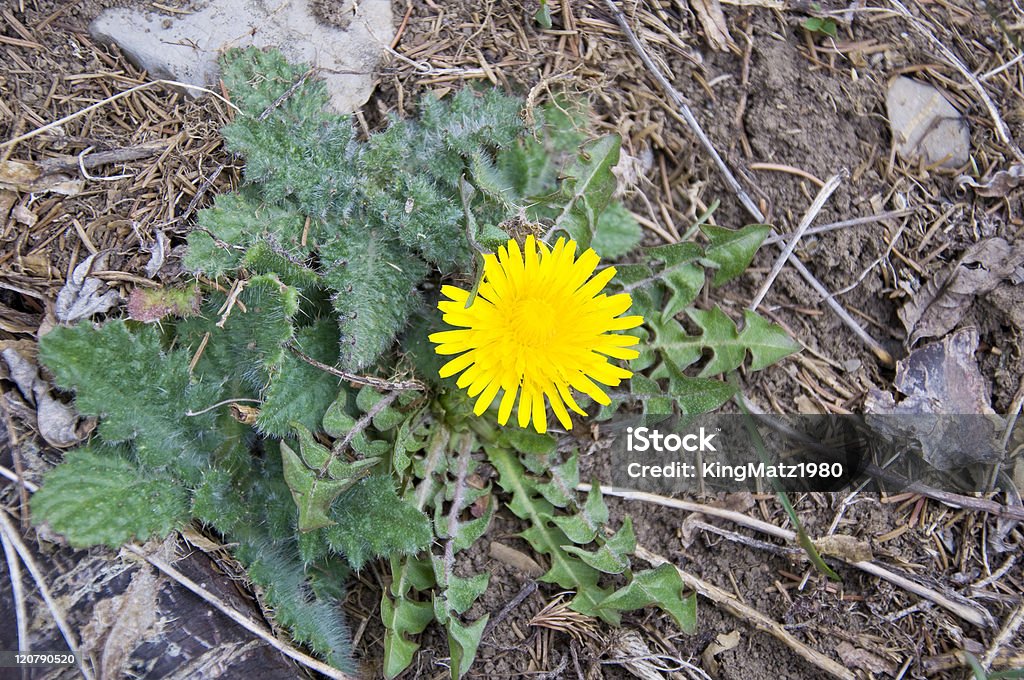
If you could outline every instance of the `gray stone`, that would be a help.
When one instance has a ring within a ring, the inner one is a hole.
[[[938,89],[906,77],[897,77],[890,85],[886,99],[889,122],[898,153],[904,158],[915,162],[919,159],[930,165],[941,162],[942,166],[952,168],[961,167],[969,161],[970,145],[970,132],[966,121]]]
[[[100,42],[117,44],[131,60],[146,70],[152,78],[162,78],[205,87],[215,86],[218,78],[217,56],[229,47],[278,47],[292,62],[316,65],[328,88],[333,108],[340,113],[352,112],[366,102],[374,86],[374,71],[381,55],[395,35],[390,0],[359,0],[356,4],[346,0],[341,16],[348,20],[344,29],[319,23],[312,13],[309,0],[208,0],[194,4],[200,8],[192,14],[170,17],[143,10],[120,8],[104,10],[90,25],[91,35]],[[197,97],[202,91],[186,88],[186,92]]]

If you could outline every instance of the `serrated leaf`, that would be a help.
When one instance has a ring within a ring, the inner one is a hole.
[[[355,484],[337,500],[331,510],[330,518],[337,523],[325,530],[325,538],[333,549],[344,554],[353,568],[360,569],[370,558],[387,555],[413,554],[429,545],[432,538],[431,524],[426,516],[407,501],[398,497],[391,475],[372,475]]]
[[[709,239],[710,243],[705,250],[705,257],[718,265],[712,281],[712,286],[719,286],[737,277],[747,269],[755,253],[771,229],[769,225],[750,225],[737,230],[733,230],[704,223],[700,228]]]
[[[608,520],[608,509],[603,499],[599,484],[595,482],[592,486],[583,507],[575,515],[554,517],[553,521],[573,543],[583,545],[593,541],[598,531]]]
[[[636,550],[636,540],[630,517],[626,517],[621,528],[593,553],[574,546],[562,546],[566,551],[577,556],[590,566],[604,573],[611,574],[619,574],[626,570],[630,564],[629,556]]]
[[[589,248],[601,214],[610,200],[617,181],[611,169],[618,163],[621,139],[616,133],[587,142],[570,164],[564,169],[561,189],[563,205],[554,222],[555,228],[563,230],[583,249]]]
[[[655,338],[652,345],[674,364],[681,368],[691,365],[700,359],[706,349],[713,355],[699,375],[706,377],[734,370],[741,365],[748,351],[752,358],[752,368],[760,369],[798,350],[799,346],[777,325],[768,322],[748,310],[744,312],[745,325],[743,331],[738,331],[734,323],[717,307],[710,310],[687,310],[688,316],[703,330],[700,336],[688,336],[680,324],[673,321],[661,324],[651,324],[655,332]]]
[[[53,530],[63,535],[75,549],[101,544],[116,548],[133,539],[145,540],[154,536],[164,536],[187,521],[189,514],[188,494],[182,486],[169,476],[143,473],[136,464],[124,458],[113,449],[103,450],[87,445],[69,453],[63,462],[45,475],[41,489],[31,498],[31,516],[34,524],[48,523]]]
[[[717,408],[734,396],[735,388],[723,381],[701,378],[693,378],[683,375],[677,371],[672,371],[669,381],[669,392],[683,414],[701,414],[710,412]]]
[[[489,615],[486,614],[470,624],[465,625],[454,619],[450,619],[446,626],[448,634],[449,648],[451,658],[450,662],[451,678],[456,679],[461,678],[467,673],[475,658]]]
[[[299,512],[298,527],[300,532],[307,532],[332,525],[336,522],[327,515],[330,504],[352,483],[347,480],[334,480],[327,478],[319,478],[316,472],[305,465],[298,455],[285,442],[280,443],[285,481],[290,489]]]
[[[346,370],[362,370],[377,360],[405,324],[417,300],[415,288],[428,271],[425,264],[411,252],[379,234],[372,233],[359,238],[339,238],[321,248],[320,253],[325,268],[324,283],[335,292],[334,304],[338,313],[340,333],[340,366]]]
[[[548,502],[557,507],[566,507],[575,501],[576,495],[575,489],[579,482],[578,459],[578,452],[574,452],[565,462],[550,469],[551,482],[534,484],[534,489],[544,497]]]
[[[630,382],[631,394],[642,402],[644,415],[667,415],[673,413],[673,399],[659,386],[657,382],[639,373],[635,373]]]
[[[257,427],[265,433],[278,437],[289,436],[292,422],[298,422],[311,431],[319,429],[328,408],[334,401],[339,389],[339,378],[304,361],[289,352],[283,358],[280,372],[271,382],[266,392],[257,421]],[[312,326],[299,329],[296,333],[295,343],[303,353],[328,365],[335,363],[337,356],[337,327],[331,320],[320,320]]]
[[[546,456],[553,452],[557,446],[557,440],[553,435],[538,433],[531,429],[515,428],[510,427],[502,429],[500,438],[516,451],[525,455]]]
[[[643,234],[641,225],[622,203],[615,201],[609,204],[601,213],[597,223],[591,246],[604,260],[617,259],[629,253],[639,245]]]
[[[517,516],[530,522],[530,526],[520,534],[536,551],[549,557],[551,568],[538,580],[557,584],[563,588],[575,590],[577,594],[572,603],[573,610],[589,615],[600,616],[610,623],[617,622],[617,615],[614,611],[598,614],[597,605],[607,595],[607,591],[597,585],[600,573],[575,556],[567,554],[562,546],[571,543],[564,533],[550,521],[556,509],[536,491],[534,482],[528,478],[522,464],[506,448],[487,448],[489,460],[498,472],[500,486],[513,496],[507,505]]]
[[[385,628],[383,670],[384,676],[389,679],[396,677],[411,664],[414,655],[420,643],[410,640],[407,636],[420,634],[434,618],[433,608],[429,602],[418,602],[401,597],[393,601],[384,593],[381,600],[381,618]]]
[[[453,540],[455,552],[466,550],[482,537],[487,530],[494,513],[495,503],[491,501],[485,514],[478,518],[460,523]]]
[[[444,596],[448,610],[459,615],[463,615],[484,592],[488,586],[490,574],[485,572],[468,577],[460,577],[453,574],[447,575]]]
[[[682,593],[684,586],[676,568],[670,564],[663,564],[655,569],[636,573],[629,584],[607,597],[598,607],[603,610],[631,611],[654,605],[667,612],[684,632],[693,633],[696,629],[696,593],[684,597]]]
[[[204,410],[222,398],[218,381],[193,381],[188,370],[190,355],[181,351],[163,352],[157,328],[147,325],[133,334],[123,320],[116,320],[96,329],[86,323],[73,327],[58,327],[40,339],[40,361],[53,373],[58,387],[76,392],[75,407],[83,415],[100,417],[99,435],[109,443],[133,441],[140,464],[149,471],[173,470],[175,476],[192,484],[197,481],[213,450],[223,443],[216,425],[216,413]]]

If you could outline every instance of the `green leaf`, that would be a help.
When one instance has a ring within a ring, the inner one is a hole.
[[[610,623],[617,623],[618,617],[614,610],[598,611],[598,605],[608,593],[597,584],[601,573],[572,554],[566,552],[562,546],[570,544],[568,537],[551,521],[556,509],[538,491],[536,482],[529,478],[521,463],[507,449],[496,447],[486,448],[489,460],[499,474],[499,485],[513,496],[507,507],[519,517],[529,521],[530,526],[520,534],[538,552],[548,556],[551,565],[548,571],[540,577],[540,581],[557,584],[562,588],[575,590],[577,594],[571,605],[575,610],[588,615],[600,616]]]
[[[621,202],[615,201],[609,204],[599,217],[591,246],[604,260],[617,259],[629,253],[640,244],[642,237],[642,227],[636,219]]]
[[[326,270],[324,281],[335,293],[334,304],[338,314],[341,337],[340,363],[343,369],[353,371],[362,370],[377,360],[405,324],[417,300],[415,288],[427,272],[424,263],[404,248],[375,234],[369,234],[361,238],[340,238],[320,249]]]
[[[188,520],[188,494],[182,486],[169,476],[143,473],[137,465],[119,455],[114,449],[103,450],[93,445],[87,445],[67,454],[64,462],[45,474],[42,488],[31,498],[31,516],[34,524],[48,523],[55,531],[63,535],[73,547],[78,549],[101,544],[116,548],[133,539],[146,540],[153,536],[162,537]]]
[[[448,575],[444,595],[448,609],[458,615],[463,615],[484,592],[488,586],[490,573],[485,572],[468,577],[460,577],[453,574]]]
[[[291,435],[291,424],[296,421],[309,430],[318,430],[329,406],[334,401],[339,389],[339,378],[308,363],[289,352],[283,357],[279,373],[271,382],[266,392],[256,424],[262,432],[278,437]],[[295,334],[295,344],[303,353],[327,365],[333,365],[337,358],[337,327],[332,321],[324,319],[317,322],[312,326],[301,328]]]
[[[589,142],[582,147],[578,155],[563,172],[565,178],[562,182],[561,192],[564,203],[554,222],[555,228],[563,230],[584,249],[589,248],[601,214],[609,202],[616,185],[616,179],[611,169],[618,163],[621,139],[616,133]]]
[[[574,546],[562,546],[566,551],[577,556],[590,566],[604,573],[611,574],[619,574],[626,570],[630,564],[629,556],[636,550],[636,540],[630,517],[626,517],[620,530],[611,537],[595,552],[590,552]]]
[[[463,677],[467,673],[475,658],[489,615],[485,614],[472,623],[465,625],[454,619],[450,619],[447,624],[449,648],[451,658],[450,663],[451,678],[456,679]]]
[[[666,363],[666,367],[671,373],[669,381],[669,392],[683,414],[701,414],[710,412],[719,407],[734,396],[736,390],[730,385],[722,381],[702,378],[693,378],[683,375]],[[665,413],[661,412],[654,415]]]
[[[335,522],[327,516],[328,508],[350,483],[346,480],[334,480],[327,478],[319,478],[316,472],[308,467],[299,456],[285,443],[281,442],[281,449],[284,478],[292,492],[294,500],[299,511],[298,527],[301,532],[306,532],[331,525]]]
[[[283,284],[274,274],[254,276],[246,282],[236,301],[224,319],[226,297],[219,294],[211,295],[199,317],[183,320],[177,326],[179,342],[189,350],[191,356],[204,346],[195,368],[197,373],[226,378],[240,378],[254,391],[261,393],[279,372],[288,352],[286,346],[294,337],[293,319],[299,308],[298,290]]]
[[[413,657],[420,645],[405,636],[420,634],[434,618],[433,608],[429,602],[419,602],[400,597],[393,602],[385,593],[381,600],[381,618],[385,627],[383,671],[385,677],[389,679],[396,677],[412,663]]]
[[[85,323],[72,327],[58,327],[40,339],[40,360],[54,375],[57,386],[76,393],[75,407],[83,415],[100,417],[99,435],[109,443],[134,441],[138,462],[148,471],[170,470],[183,481],[195,483],[214,450],[223,443],[215,426],[216,412],[204,410],[222,398],[218,381],[192,381],[188,368],[190,353],[178,351],[164,353],[156,327],[146,326],[133,334],[123,320],[116,320],[96,329]]]
[[[537,12],[534,16],[534,19],[538,25],[545,30],[550,30],[552,27],[552,20],[550,10],[548,6],[548,0],[540,0],[540,6]]]
[[[668,613],[683,631],[691,634],[696,632],[696,594],[692,593],[686,597],[682,596],[683,583],[675,567],[670,564],[663,564],[655,569],[636,573],[629,584],[607,597],[598,607],[602,610],[631,611],[654,605]]]
[[[593,541],[598,531],[608,520],[609,513],[599,486],[595,481],[592,486],[583,507],[574,515],[553,517],[553,521],[573,543],[584,545]]]
[[[431,524],[425,514],[396,494],[393,481],[389,475],[372,475],[357,483],[336,501],[329,516],[337,523],[325,529],[325,537],[332,549],[344,554],[353,568],[360,569],[371,557],[412,554],[428,546],[432,538]]]
[[[705,251],[705,257],[718,265],[713,278],[712,285],[719,286],[737,277],[747,269],[755,253],[771,229],[769,225],[752,225],[736,230],[705,224],[700,227],[711,242]]]
[[[299,436],[301,456],[296,454],[283,440],[280,444],[284,477],[299,510],[298,528],[301,533],[330,526],[336,523],[327,515],[334,502],[340,495],[368,473],[369,469],[378,463],[378,459],[359,460],[348,463],[336,457],[325,447],[316,442],[309,430],[295,422],[294,427]]]
[[[744,315],[745,322],[743,331],[738,331],[735,324],[716,306],[711,310],[687,310],[688,314],[703,332],[698,336],[689,336],[678,322],[672,321],[662,324],[650,324],[656,333],[652,346],[679,367],[683,368],[697,362],[706,350],[711,352],[711,359],[699,374],[702,378],[734,370],[741,365],[748,351],[752,358],[752,370],[758,370],[800,349],[798,345],[778,325],[767,322],[753,312],[745,310]]]

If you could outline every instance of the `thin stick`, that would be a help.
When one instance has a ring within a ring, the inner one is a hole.
[[[889,4],[910,23],[913,28],[929,40],[949,63],[960,72],[981,98],[995,125],[997,135],[1019,161],[1024,162],[1024,153],[1014,142],[1008,128],[1002,119],[996,106],[988,94],[980,80],[973,74],[953,51],[944,45],[923,21],[912,15],[906,7],[898,0],[889,0]]]
[[[365,385],[384,390],[405,390],[426,391],[425,383],[415,379],[403,381],[390,381],[375,377],[350,373],[321,362],[307,355],[293,345],[288,345],[288,349],[299,358],[310,365],[343,379],[351,383]]]
[[[781,625],[757,610],[741,602],[728,592],[685,571],[676,565],[674,565],[684,584],[741,620],[748,621],[757,628],[768,633],[785,644],[796,653],[810,663],[831,676],[843,680],[856,680],[856,675],[841,664],[808,646],[796,638]],[[670,563],[667,559],[638,545],[635,552],[637,556],[655,566]]]
[[[630,27],[624,15],[611,0],[604,1],[636,52],[658,82],[662,89],[675,105],[687,124],[714,161],[726,183],[746,210],[757,222],[764,223],[765,217],[749,196],[742,188],[718,153],[678,91],[674,88],[651,58]],[[797,271],[839,317],[872,351],[883,364],[890,367],[894,366],[895,362],[890,353],[868,334],[860,324],[855,320],[817,279],[799,259],[792,259],[791,263]],[[768,236],[778,236],[773,229]]]
[[[198,411],[186,411],[185,415],[189,417],[194,417],[208,412],[221,406],[228,404],[247,402],[250,403],[262,403],[263,400],[251,398],[231,398],[219,402]]]
[[[262,640],[278,651],[306,667],[335,680],[352,680],[352,677],[331,666],[312,657],[279,640],[268,630],[261,625],[253,621],[158,557],[147,554],[134,544],[126,544],[124,549],[143,559],[176,582],[202,599],[249,632]]]
[[[815,235],[854,226],[877,223],[886,220],[906,216],[917,211],[913,208],[902,209],[840,221],[810,228],[805,232],[805,236]],[[763,241],[761,245],[771,245],[783,242],[792,237],[792,232],[768,237]]]
[[[601,485],[602,494],[619,497],[628,500],[640,501],[684,510],[727,519],[742,526],[774,536],[788,542],[797,541],[796,533],[737,512],[648,493]],[[985,610],[967,603],[956,601],[939,592],[932,590],[886,568],[869,561],[848,562],[855,568],[888,581],[944,608],[979,628],[988,628],[995,624],[990,614]],[[577,491],[588,492],[591,484],[582,483],[577,486]],[[842,559],[835,556],[829,556],[835,559]]]
[[[79,644],[60,607],[54,599],[44,578],[42,572],[28,548],[22,541],[13,524],[8,517],[8,511],[4,509],[0,514],[0,531],[12,544],[34,580],[55,622],[70,650],[75,652],[75,657],[82,674],[87,680],[95,680],[92,672],[85,663],[85,659],[79,651]]]
[[[31,650],[27,629],[27,617],[25,605],[25,597],[19,560],[15,550],[5,531],[0,531],[0,538],[8,568],[15,608],[15,613],[18,642],[18,651],[27,652]]]
[[[841,183],[845,173],[841,173],[832,176],[820,190],[795,231],[775,262],[772,269],[748,307],[751,311],[755,311],[770,289],[782,269],[790,258],[799,241],[823,207],[828,199]]]

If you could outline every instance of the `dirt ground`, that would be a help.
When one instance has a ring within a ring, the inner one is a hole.
[[[1024,144],[1024,16],[1019,1],[921,0],[908,2],[914,26],[885,0],[820,3],[838,25],[836,39],[802,29],[813,3],[777,0],[721,3],[724,48],[716,50],[701,8],[720,6],[708,0],[627,2],[623,12],[765,217],[782,234],[795,229],[823,183],[837,173],[848,172],[814,221],[816,226],[875,215],[878,219],[803,238],[795,253],[867,332],[898,361],[910,352],[898,310],[975,243],[998,236],[1016,244],[1024,227],[1024,187],[985,197],[957,180],[965,174],[981,180],[1021,162],[1012,144]],[[969,678],[963,652],[998,658],[995,668],[1024,665],[1024,633],[1019,625],[1004,631],[1024,593],[1021,528],[995,517],[912,494],[810,494],[792,497],[809,535],[848,534],[870,545],[875,559],[937,594],[969,602],[988,613],[991,625],[979,626],[900,587],[845,564],[837,567],[841,582],[830,582],[780,542],[733,524],[675,509],[610,497],[613,527],[632,516],[639,543],[775,621],[798,641],[867,678]],[[551,0],[552,30],[542,30],[533,19],[537,2],[395,0],[396,54],[384,57],[377,91],[357,116],[369,130],[381,126],[389,113],[410,114],[423,92],[441,93],[482,81],[541,98],[559,87],[585,93],[595,106],[595,130],[621,132],[626,152],[639,159],[645,172],[626,197],[652,245],[682,233],[717,200],[711,222],[735,228],[754,221],[624,36],[603,0]],[[215,99],[188,100],[159,86],[139,91],[17,145],[0,147],[0,162],[164,142],[160,154],[94,170],[97,177],[71,198],[52,193],[0,192],[0,281],[0,342],[30,349],[73,265],[92,252],[111,251],[99,277],[120,292],[181,277],[180,248],[198,209],[239,180],[240,170],[223,150],[218,132],[228,113]],[[565,632],[529,625],[533,616],[559,595],[543,583],[486,635],[468,678],[700,677],[678,663],[692,664],[721,680],[826,678],[823,670],[772,635],[701,597],[696,636],[682,635],[669,620],[649,611],[626,617],[621,631],[603,627],[577,640]],[[86,26],[104,6],[131,4],[165,12],[188,11],[189,0],[0,0],[0,141],[16,137],[146,81],[114,48],[92,44]],[[743,380],[745,394],[765,411],[787,413],[858,413],[870,389],[893,392],[894,371],[864,344],[790,265],[772,286],[760,313],[784,326],[807,350]],[[931,167],[896,155],[886,112],[888,83],[902,74],[943,89],[970,126],[971,160],[966,168]],[[957,327],[979,329],[978,361],[995,412],[1015,417],[1024,398],[1023,285],[1004,282],[971,300]],[[468,615],[497,614],[531,581],[521,564],[492,558],[492,541],[530,555],[514,516],[499,511],[487,538],[467,556],[467,567],[492,573],[490,587]],[[359,574],[345,603],[367,677],[379,677],[383,632],[378,616],[384,565],[372,565]],[[5,397],[4,423],[31,479],[60,457],[33,432],[31,408]],[[744,277],[723,289],[713,301],[738,318],[774,263],[779,251],[764,246]],[[772,494],[689,499],[732,509],[782,527],[789,521]],[[446,641],[432,626],[406,678],[445,678]],[[608,453],[593,439],[582,440],[584,479],[608,471]],[[144,275],[157,230],[169,237],[170,256],[154,278]],[[936,44],[956,53],[991,100],[991,108]],[[636,635],[651,653],[647,659],[625,651],[624,635]],[[1019,454],[1005,466],[1019,489],[1023,470]],[[16,511],[21,497],[8,485],[0,493],[6,507]],[[334,3],[320,2],[326,20],[339,20]],[[994,501],[1020,505],[1019,495],[997,493]],[[711,657],[705,653],[717,642],[728,648]]]

